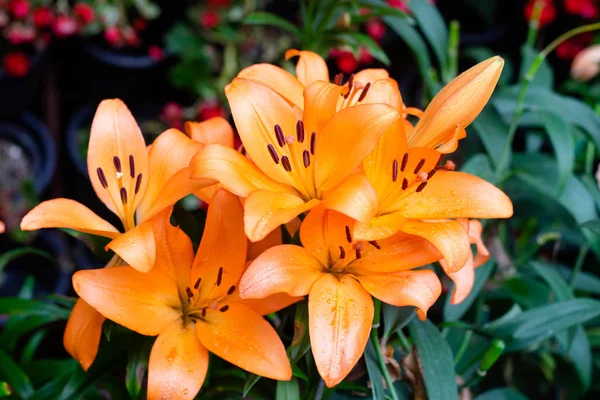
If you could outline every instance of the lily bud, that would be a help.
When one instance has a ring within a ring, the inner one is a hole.
[[[340,15],[340,16],[336,22],[336,27],[339,29],[347,30],[350,26],[351,22],[351,18],[349,12],[345,12]]]
[[[590,80],[600,73],[600,45],[593,45],[582,50],[574,59],[571,66],[570,76],[577,81],[584,82]]]

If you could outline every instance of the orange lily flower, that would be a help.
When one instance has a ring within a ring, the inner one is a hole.
[[[293,245],[279,245],[267,250],[251,263],[240,281],[240,297],[249,299],[266,297],[278,293],[286,293],[291,296],[308,296],[309,310],[309,331],[312,349],[318,371],[328,387],[333,387],[343,380],[363,354],[371,328],[374,310],[371,295],[387,303],[397,306],[415,306],[420,319],[425,319],[427,310],[441,294],[441,285],[435,273],[430,270],[412,270],[417,267],[439,260],[441,256],[435,247],[421,237],[399,233],[382,241],[360,242],[352,237],[353,219],[321,205],[309,212],[300,229],[300,237],[304,247]]]
[[[219,190],[213,197],[208,213],[205,231],[195,259],[191,241],[181,230],[170,225],[168,209],[155,220],[157,251],[156,267],[144,274],[129,267],[115,267],[110,269],[79,271],[73,277],[74,288],[82,298],[106,317],[144,335],[158,336],[149,356],[148,399],[193,399],[202,386],[207,371],[209,351],[238,366],[256,374],[279,380],[290,380],[292,372],[284,347],[276,332],[260,314],[273,312],[290,303],[279,304],[271,299],[268,304],[252,304],[239,298],[237,284],[245,268],[246,240],[242,226],[243,210],[238,198],[224,190]]]
[[[84,205],[69,199],[59,198],[43,202],[28,213],[21,222],[21,230],[36,230],[42,228],[68,228],[113,239],[105,248],[114,251],[129,265],[140,271],[148,271],[153,267],[155,259],[155,245],[151,219],[159,213],[186,195],[215,182],[211,180],[193,180],[189,178],[189,159],[205,145],[192,140],[176,129],[170,129],[162,133],[148,149],[139,127],[127,107],[120,99],[101,101],[92,124],[87,162],[91,181],[95,191],[102,202],[120,218],[124,228],[124,234]]]
[[[475,176],[462,172],[453,172],[453,164],[449,163],[444,167],[436,167],[441,154],[455,150],[459,139],[464,137],[464,128],[473,121],[488,100],[499,77],[503,64],[502,58],[494,57],[475,66],[458,77],[437,94],[414,128],[406,121],[402,124],[397,124],[383,135],[375,150],[364,159],[363,166],[366,176],[377,195],[378,203],[372,205],[377,208],[376,216],[367,223],[357,223],[354,233],[359,240],[377,240],[391,235],[399,231],[423,237],[436,246],[446,260],[446,272],[453,273],[461,269],[467,261],[470,253],[469,236],[457,218],[509,218],[513,213],[511,201],[504,193],[491,184]],[[413,109],[405,109],[410,113],[419,113]]]
[[[343,86],[319,80],[313,82],[303,90],[303,94],[292,103],[270,87],[273,79],[265,84],[257,74],[251,75],[243,72],[225,89],[240,136],[249,157],[252,161],[231,149],[218,145],[209,146],[195,156],[190,164],[193,178],[217,179],[225,188],[245,199],[245,233],[251,241],[261,240],[274,229],[325,200],[328,208],[335,209],[353,218],[366,222],[375,214],[371,204],[377,199],[363,174],[353,174],[355,169],[375,146],[383,133],[400,119],[397,110],[379,99],[389,91],[389,82],[375,87],[350,83]],[[300,90],[303,86],[297,81],[296,89]],[[267,69],[278,68],[264,64]]]

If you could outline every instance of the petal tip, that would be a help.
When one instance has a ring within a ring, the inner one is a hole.
[[[301,54],[301,52],[299,50],[295,49],[290,49],[286,51],[284,56],[286,61],[287,60],[296,56],[300,56]]]

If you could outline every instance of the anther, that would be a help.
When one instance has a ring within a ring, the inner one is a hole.
[[[230,306],[226,305],[222,307],[218,310],[221,312],[225,312],[230,308],[228,307]]]
[[[416,190],[417,193],[422,191],[424,189],[428,182],[423,182],[420,184],[419,185]]]
[[[193,293],[192,290],[188,287],[186,287],[186,293],[188,297],[188,300],[192,298],[193,297]]]
[[[349,226],[346,225],[345,228],[346,238],[348,242],[348,243],[352,243],[352,237]]]
[[[398,177],[398,161],[395,159],[394,158],[392,165],[392,178],[393,182],[396,182]]]
[[[356,255],[356,259],[360,259],[362,256],[361,251],[358,249],[356,249],[355,252]]]
[[[353,88],[354,74],[351,74],[348,81],[348,91],[344,97],[346,99],[347,99],[352,91]]]
[[[223,269],[224,268],[220,267],[218,272],[216,284],[218,286],[220,286],[222,280],[223,270]]]
[[[120,190],[120,194],[122,202],[125,206],[127,203],[127,192],[125,188],[121,188]]]
[[[343,74],[341,73],[339,73],[335,75],[334,80],[334,84],[340,86],[342,82],[343,78]]]
[[[296,126],[297,141],[300,143],[303,143],[305,136],[304,125],[302,120],[298,120]]]
[[[206,316],[206,308],[204,308],[201,310],[201,314],[203,318],[204,317]]]
[[[303,153],[303,159],[304,167],[307,168],[310,166],[310,154],[308,150],[304,150]]]
[[[340,259],[344,259],[345,257],[345,251],[343,247],[341,246],[339,246],[340,252]]]
[[[419,172],[416,176],[416,181],[419,182],[424,182],[428,180],[428,174],[425,172]]]
[[[446,160],[446,161],[443,167],[445,168],[443,169],[450,171],[454,171],[456,167],[456,165],[453,161],[449,160]]]
[[[405,153],[402,160],[401,167],[401,171],[404,172],[408,161],[408,153]]]
[[[116,170],[116,172],[120,173],[122,172],[121,163],[121,162],[118,156],[114,156],[113,158],[113,162]]]
[[[194,289],[197,290],[198,290],[199,286],[201,282],[201,278],[198,278],[195,284],[194,285]]]
[[[408,186],[408,180],[405,178],[404,177],[402,184],[402,190],[406,190],[406,189]]]
[[[311,155],[313,155],[315,154],[316,138],[316,132],[312,132],[311,136],[310,147],[310,151]]]
[[[379,250],[380,248],[381,250],[381,246],[380,246],[377,241],[369,241],[369,245],[370,244],[375,247],[375,248]]]
[[[135,166],[134,159],[133,155],[130,155],[129,158],[129,162],[130,174],[131,178],[134,178],[135,176]]]
[[[358,99],[358,102],[361,102],[366,96],[368,91],[371,86],[371,84],[370,82],[366,84],[366,85],[363,89]]]
[[[108,185],[106,178],[102,169],[101,168],[97,168],[97,172],[98,178],[101,184],[105,189],[106,187],[107,189]]]
[[[277,153],[276,152],[275,148],[272,144],[268,144],[267,149],[268,147],[268,151],[271,157],[276,164],[279,164],[279,157]]]
[[[134,193],[135,194],[137,194],[138,193],[141,186],[142,179],[142,175],[141,173],[137,175],[136,183]]]
[[[282,129],[280,126],[281,125],[276,124],[274,127],[275,135],[278,143],[280,147],[283,147],[285,144],[285,140]]]
[[[430,179],[434,176],[437,171],[437,169],[435,168],[431,170],[428,174],[428,179]]]
[[[233,294],[234,290],[235,292],[236,287],[237,286],[233,285],[228,289],[227,294],[229,295]]]
[[[281,159],[281,163],[284,168],[287,172],[291,172],[292,168],[289,160],[287,156],[282,156]]]
[[[424,166],[425,162],[425,159],[421,159],[417,165],[414,170],[414,174],[415,174],[419,173],[420,169]]]

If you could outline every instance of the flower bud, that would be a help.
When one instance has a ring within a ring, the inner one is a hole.
[[[600,73],[600,45],[593,45],[581,51],[572,62],[570,74],[572,78],[578,81],[583,82],[590,80]]]

